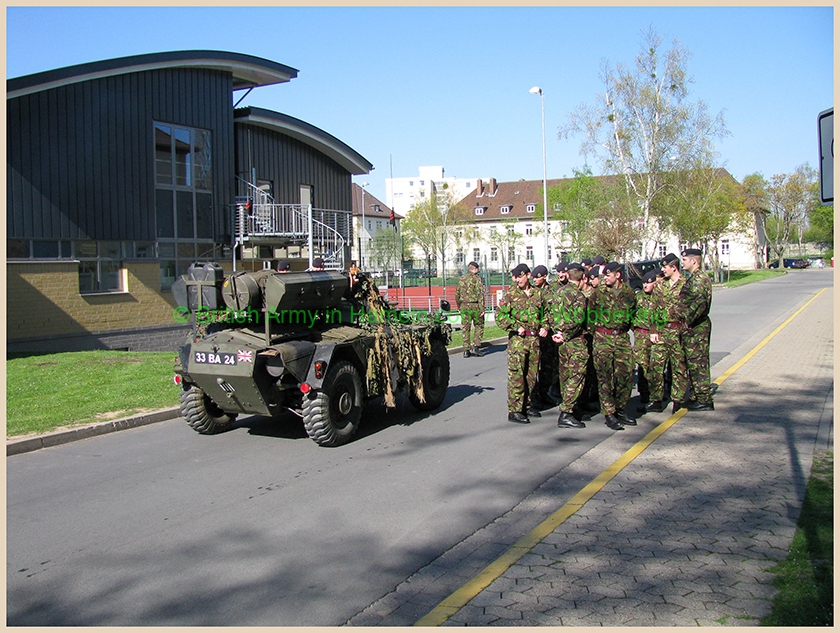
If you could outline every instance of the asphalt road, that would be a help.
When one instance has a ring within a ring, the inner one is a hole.
[[[309,441],[296,417],[243,419],[231,433],[207,437],[196,434],[179,419],[7,458],[7,624],[17,625],[340,625],[395,587],[409,575],[520,502],[552,474],[612,435],[597,415],[584,430],[557,430],[555,410],[526,427],[506,422],[505,349],[497,345],[483,358],[452,357],[452,381],[445,404],[434,414],[419,414],[403,398],[394,412],[377,403],[369,405],[360,437],[347,446],[326,450]],[[833,284],[833,270],[806,270],[744,287],[716,292],[713,304],[712,361],[735,362],[728,353],[751,340],[758,341],[820,288]],[[622,433],[643,435],[645,425]]]

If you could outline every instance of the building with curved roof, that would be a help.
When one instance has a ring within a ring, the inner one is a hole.
[[[218,261],[228,268],[262,268],[278,257],[293,259],[293,266],[304,268],[313,256],[327,256],[337,269],[348,259],[351,240],[352,175],[369,173],[372,163],[334,136],[300,119],[257,107],[234,108],[255,88],[289,82],[299,74],[295,68],[254,56],[224,51],[178,51],[152,53],[70,66],[7,80],[7,347],[10,351],[96,348],[171,349],[183,326],[174,322],[170,286],[193,262]],[[311,213],[320,236],[284,228],[302,213]],[[33,306],[22,315],[18,305]]]

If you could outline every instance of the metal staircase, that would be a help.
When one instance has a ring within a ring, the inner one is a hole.
[[[322,257],[326,270],[344,270],[345,245],[350,238],[351,224],[351,212],[315,209],[311,205],[291,204],[279,204],[265,191],[238,177],[240,191],[245,190],[245,194],[237,196],[232,213],[234,246],[265,243],[307,246],[310,265],[315,257]]]

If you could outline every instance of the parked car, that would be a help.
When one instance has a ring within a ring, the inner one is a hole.
[[[642,279],[647,272],[660,267],[661,260],[646,260],[625,264],[627,282],[635,292],[641,292],[643,284]]]
[[[809,267],[818,268],[824,268],[826,264],[824,259],[820,257],[812,257],[808,259]]]
[[[807,260],[799,258],[784,258],[783,261],[784,268],[795,269],[803,269],[808,267],[809,263]],[[769,264],[768,268],[778,268],[778,260],[775,260]]]

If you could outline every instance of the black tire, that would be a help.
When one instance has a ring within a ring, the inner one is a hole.
[[[363,398],[361,377],[356,367],[349,362],[340,360],[331,366],[322,387],[314,395],[310,394],[304,396],[302,405],[303,421],[305,429],[310,438],[320,446],[331,447],[343,445],[352,439],[358,429],[361,417]]]
[[[409,400],[416,409],[426,411],[438,408],[444,400],[449,386],[450,370],[450,360],[445,345],[439,340],[432,340],[430,354],[422,358],[422,383],[425,402],[421,402],[416,393],[409,391]]]
[[[229,430],[236,419],[236,415],[226,413],[196,385],[190,385],[180,392],[180,406],[182,414],[189,426],[199,433],[208,435],[217,434]]]

